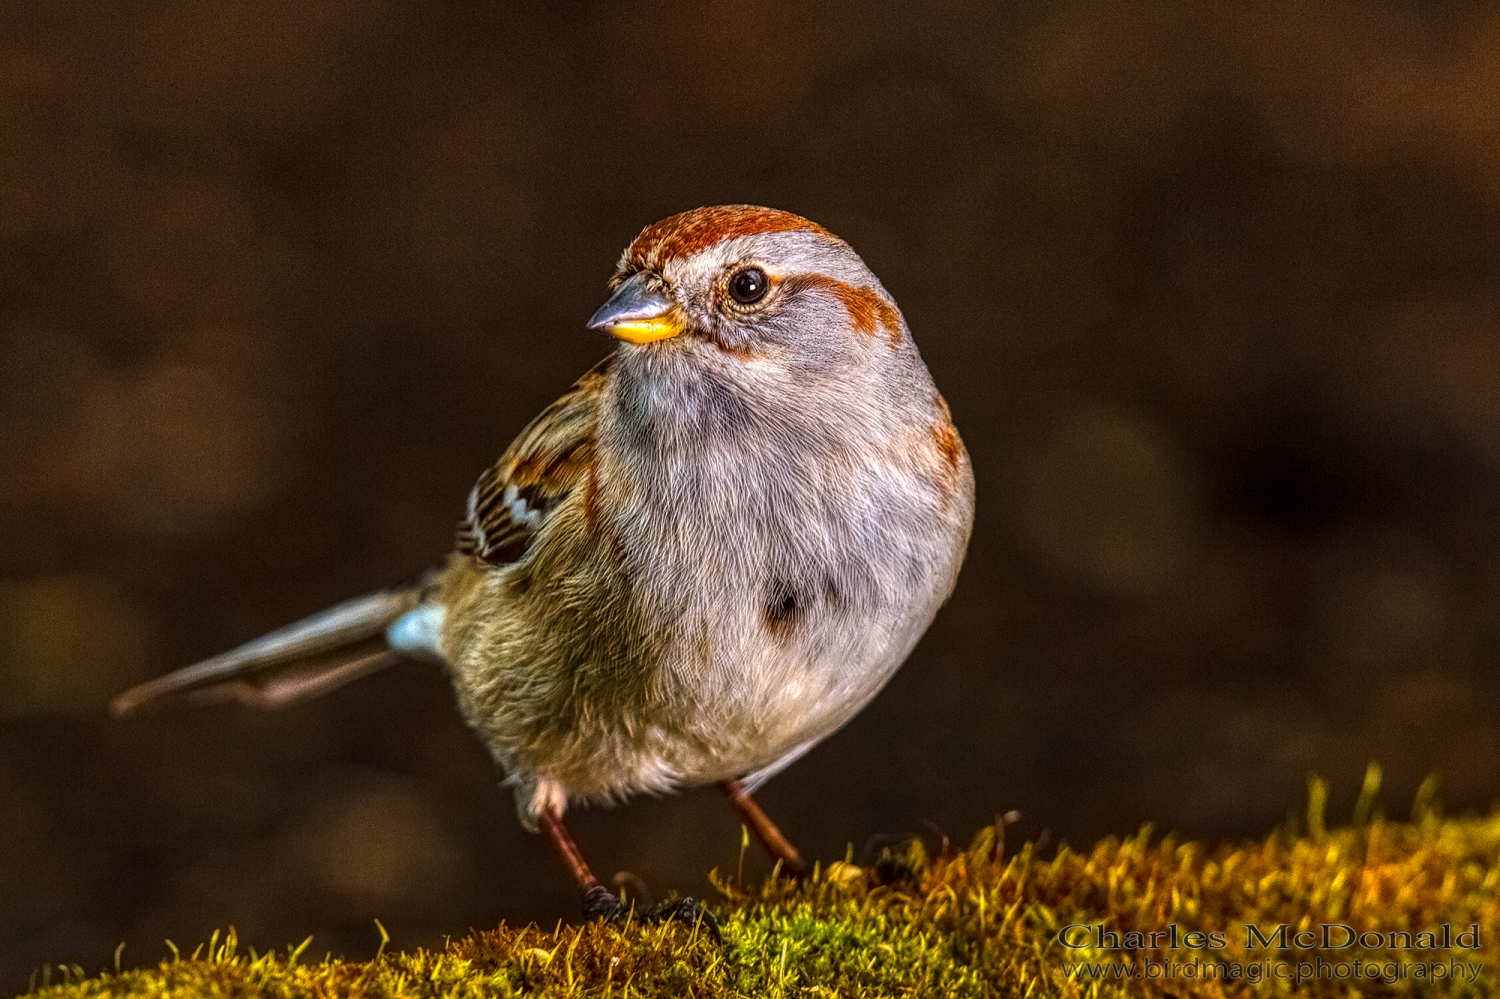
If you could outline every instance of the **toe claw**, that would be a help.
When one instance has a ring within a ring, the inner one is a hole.
[[[587,920],[602,919],[608,921],[615,921],[624,917],[629,911],[619,898],[602,885],[596,883],[583,891],[580,896],[583,917]]]
[[[921,836],[914,833],[900,834],[878,834],[869,838],[862,853],[860,866],[868,870],[876,885],[908,885],[919,879],[920,873],[916,865],[914,850],[921,851]]]
[[[642,915],[645,920],[655,922],[671,921],[700,926],[717,942],[721,942],[720,926],[712,911],[697,900],[689,896],[681,896],[669,898],[653,906]]]
[[[647,922],[676,922],[691,926],[699,926],[717,942],[722,942],[718,921],[711,911],[699,901],[689,896],[673,896],[638,913],[639,918]],[[628,919],[633,909],[601,884],[596,883],[581,892],[580,899],[583,915],[586,920],[600,919],[609,922],[619,922]]]

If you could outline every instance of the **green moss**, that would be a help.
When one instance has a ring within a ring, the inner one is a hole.
[[[1487,965],[1474,982],[1413,977],[1394,983],[1326,977],[1302,982],[1204,979],[1204,966],[1285,962],[1290,975],[1299,962],[1411,964],[1492,963],[1500,930],[1500,816],[1442,820],[1424,787],[1410,824],[1373,819],[1373,782],[1367,782],[1354,826],[1325,830],[1322,785],[1314,782],[1305,835],[1282,829],[1260,843],[1214,846],[1152,837],[1148,828],[1125,840],[1108,838],[1084,853],[1064,848],[1045,860],[1028,845],[1012,856],[1000,856],[995,828],[983,829],[966,851],[929,860],[915,844],[901,864],[881,866],[889,882],[846,863],[833,864],[800,886],[774,881],[745,888],[717,878],[722,943],[700,927],[643,924],[500,928],[454,942],[443,950],[384,954],[373,961],[302,963],[296,953],[239,954],[233,934],[192,958],[172,958],[153,969],[79,978],[35,990],[38,999],[369,996],[432,999],[525,996],[1153,996],[1421,994],[1463,995],[1495,992],[1497,979]],[[1345,923],[1362,932],[1479,926],[1481,950],[1289,950],[1246,949],[1246,922],[1267,932]],[[1120,933],[1178,928],[1179,949],[1146,946],[1120,951],[1063,947],[1057,932],[1069,924],[1098,924]],[[1142,960],[1177,962],[1176,977],[1133,981],[1079,981],[1066,971],[1074,961],[1112,961],[1139,970]],[[1224,932],[1224,947],[1199,952],[1180,945],[1191,930]]]

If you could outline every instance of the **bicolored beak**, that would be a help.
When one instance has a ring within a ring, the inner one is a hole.
[[[677,336],[685,330],[680,315],[671,301],[647,287],[644,274],[639,273],[626,280],[592,317],[587,325],[591,329],[600,330],[632,343],[642,344]]]

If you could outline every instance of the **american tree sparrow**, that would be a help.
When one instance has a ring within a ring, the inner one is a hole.
[[[507,775],[524,826],[545,833],[577,882],[586,915],[618,915],[622,905],[590,871],[564,823],[566,807],[718,783],[786,874],[802,874],[803,860],[750,797],[754,788],[850,720],[893,676],[954,586],[972,525],[973,478],[966,452],[894,300],[848,245],[816,224],[786,212],[743,205],[688,211],[648,226],[624,252],[611,283],[613,294],[588,324],[621,340],[618,348],[533,421],[471,491],[454,554],[416,584],[363,597],[120,695],[120,713],[170,694],[278,708],[314,696],[405,656],[429,656],[447,663],[463,715]]]

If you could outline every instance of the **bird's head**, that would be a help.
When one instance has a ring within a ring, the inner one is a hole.
[[[675,215],[647,226],[624,252],[611,283],[612,297],[592,316],[589,326],[647,350],[696,351],[711,347],[739,358],[793,361],[843,355],[880,343],[897,350],[906,336],[903,319],[886,291],[849,245],[817,224],[792,213],[755,206],[731,205],[701,208]]]

